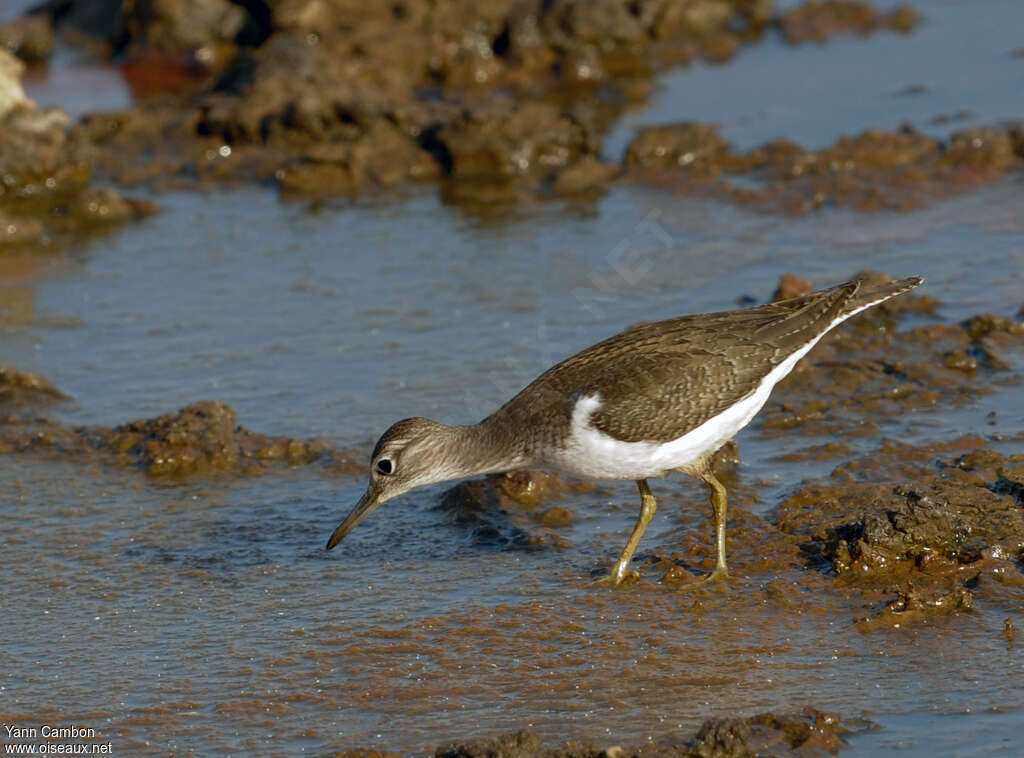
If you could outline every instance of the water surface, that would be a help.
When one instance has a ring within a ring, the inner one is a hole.
[[[989,608],[903,629],[858,632],[848,598],[826,589],[795,600],[795,610],[738,617],[742,599],[787,589],[740,582],[732,591],[697,599],[647,579],[620,592],[585,588],[590,572],[618,553],[636,515],[633,484],[607,484],[559,502],[577,514],[564,549],[517,550],[481,543],[435,508],[442,487],[421,489],[386,505],[331,554],[322,542],[362,491],[363,482],[311,467],[257,478],[199,478],[176,483],[57,459],[0,457],[0,511],[4,518],[0,715],[4,721],[85,725],[132,754],[313,753],[370,745],[420,754],[447,740],[530,726],[551,739],[578,737],[624,744],[685,739],[708,716],[814,706],[882,725],[852,738],[850,754],[969,755],[1000,749],[1020,728],[1022,654],[1001,635],[1008,609]],[[1013,315],[1024,291],[1024,182],[1014,177],[915,213],[866,215],[830,210],[799,219],[774,217],[637,187],[616,187],[592,206],[554,203],[490,222],[443,204],[431,188],[311,208],[280,202],[270,188],[160,195],[161,214],[80,248],[56,264],[5,282],[4,293],[28,297],[31,316],[3,331],[0,362],[43,374],[74,399],[54,412],[67,423],[114,424],[164,413],[206,397],[231,403],[244,426],[263,432],[327,439],[368,453],[375,436],[400,416],[425,415],[456,424],[479,420],[552,363],[636,321],[735,306],[742,295],[765,301],[786,270],[831,285],[865,268],[928,278],[924,292],[943,301],[936,319],[952,323],[982,311]],[[672,118],[722,119],[734,140],[755,142],[782,134],[819,146],[838,134],[967,106],[984,117],[1019,115],[1019,102],[1005,95],[1020,67],[1004,50],[1023,19],[1015,5],[924,3],[929,22],[910,38],[878,36],[792,50],[766,44],[726,67],[686,70],[665,80],[666,94],[688,86],[687,109],[667,97],[622,125]],[[1024,430],[1024,386],[1010,384],[963,404],[881,421],[882,435],[914,442],[946,440],[964,433],[1010,438]],[[751,509],[765,515],[806,477],[827,476],[834,462],[779,463],[779,456],[824,441],[797,434],[767,437],[756,423],[740,434],[739,486],[758,491]],[[862,77],[851,61],[872,60],[875,97],[837,114],[812,89],[791,88],[794,105],[765,91],[782,116],[775,118],[731,82],[759,91],[757,60],[778,62],[778,78],[814,69],[833,95]],[[679,477],[653,485],[663,502],[643,549],[669,548],[685,535],[706,529],[701,488]],[[940,35],[963,38],[970,88],[952,76]],[[889,94],[926,74],[936,84],[927,107]],[[984,23],[985,47],[955,23]],[[873,450],[880,438],[851,441],[857,451]],[[1000,76],[985,76],[985,56]]]

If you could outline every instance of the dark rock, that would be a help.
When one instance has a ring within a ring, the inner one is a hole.
[[[748,718],[731,718],[711,719],[705,722],[693,740],[687,755],[696,758],[744,758],[748,756],[771,755],[781,752],[799,751],[836,752],[844,745],[842,735],[848,731],[840,725],[839,719],[834,715],[808,707],[800,715],[780,716],[768,713]]]
[[[561,748],[547,748],[537,735],[528,730],[492,738],[469,740],[440,747],[435,752],[436,758],[569,758],[722,758],[745,758],[761,755],[836,753],[844,744],[843,735],[849,733],[836,716],[809,707],[797,714],[779,715],[768,713],[750,717],[730,717],[709,719],[686,745],[661,745],[650,743],[640,748],[625,748],[618,745],[602,748],[589,743],[568,742]]]
[[[471,740],[440,747],[435,752],[435,758],[499,758],[535,758],[546,755],[548,751],[544,750],[542,740],[534,733],[526,729],[517,733],[494,738]]]

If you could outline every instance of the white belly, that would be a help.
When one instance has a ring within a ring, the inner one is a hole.
[[[591,416],[601,405],[600,393],[579,398],[573,410],[567,450],[556,452],[548,462],[554,468],[573,476],[589,479],[638,479],[663,476],[673,470],[689,467],[704,456],[713,453],[749,423],[766,402],[773,388],[817,342],[824,333],[793,353],[766,375],[758,387],[734,405],[678,438],[667,442],[640,441],[626,442],[613,438],[591,425]],[[845,317],[835,321],[828,329],[843,321]]]

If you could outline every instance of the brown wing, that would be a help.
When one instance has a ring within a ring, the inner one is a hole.
[[[772,369],[816,337],[839,317],[859,286],[853,281],[833,289],[756,308],[662,322],[662,337],[652,349],[623,357],[596,376],[579,394],[601,392],[602,404],[590,419],[593,426],[622,441],[669,441],[682,436],[752,393]]]
[[[858,290],[854,282],[812,295],[750,309],[684,317],[640,325],[589,348],[550,369],[503,407],[495,416],[510,415],[531,420],[530,427],[543,416],[554,414],[567,418],[577,398],[600,393],[602,405],[590,420],[599,430],[624,441],[666,441],[680,437],[749,394],[774,367],[813,338],[842,312],[843,306]]]
[[[568,424],[538,423],[555,415],[567,420],[578,398],[600,393],[602,404],[590,419],[597,428],[622,441],[668,441],[682,436],[751,393],[774,367],[822,333],[829,325],[870,302],[878,302],[917,286],[920,280],[910,279],[874,287],[861,298],[857,280],[805,296],[742,310],[696,315],[639,325],[576,354],[546,372],[494,414],[494,419],[532,428],[568,430]]]

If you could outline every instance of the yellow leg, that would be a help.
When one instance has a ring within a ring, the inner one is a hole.
[[[634,571],[628,571],[628,566],[639,543],[647,527],[655,514],[657,507],[656,500],[650,490],[646,480],[636,480],[642,499],[641,510],[635,527],[625,547],[610,574],[597,580],[592,583],[609,583],[613,585],[618,585],[628,576],[637,577],[638,573]]]
[[[717,544],[717,556],[715,570],[703,581],[716,581],[728,579],[729,575],[726,559],[726,528],[727,506],[727,493],[725,488],[714,475],[709,462],[699,476],[710,487],[711,503],[713,509]]]

